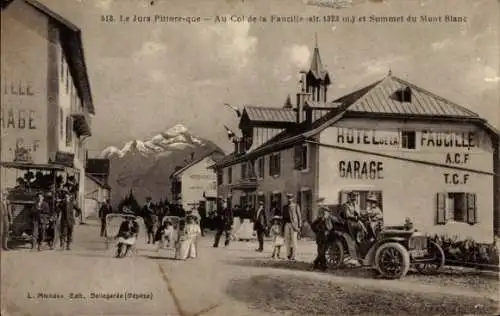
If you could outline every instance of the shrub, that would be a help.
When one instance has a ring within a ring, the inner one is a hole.
[[[478,243],[472,239],[460,240],[456,237],[452,237],[445,235],[437,235],[432,239],[441,246],[445,254],[445,259],[459,261],[464,263],[479,264],[499,265],[499,255],[498,248],[496,244],[496,240],[491,244],[484,244]]]

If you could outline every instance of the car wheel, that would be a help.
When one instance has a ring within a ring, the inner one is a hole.
[[[326,260],[328,268],[334,269],[339,268],[343,265],[344,259],[344,248],[342,242],[339,240],[335,240],[333,243],[329,244],[329,245],[326,252]]]
[[[445,255],[442,247],[433,241],[430,241],[429,250],[430,254],[434,260],[432,262],[420,263],[414,264],[417,271],[423,274],[428,275],[435,274],[445,263]]]
[[[410,257],[408,252],[404,246],[398,243],[388,242],[380,245],[376,252],[375,259],[377,268],[382,276],[386,278],[393,279],[398,279],[404,277],[407,273],[409,269],[410,265]]]

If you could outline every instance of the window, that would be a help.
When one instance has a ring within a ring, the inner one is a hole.
[[[259,179],[263,179],[265,175],[265,159],[266,158],[262,157],[258,159],[258,175]]]
[[[280,174],[280,165],[281,161],[280,157],[280,153],[275,153],[277,154],[272,154],[270,155],[269,164],[269,175],[272,176],[279,176]]]
[[[59,122],[60,138],[62,139],[64,136],[64,117],[63,110],[61,107],[59,110]]]
[[[241,179],[246,179],[247,177],[247,163],[245,162],[243,162],[241,166]]]
[[[416,135],[415,131],[402,131],[402,148],[407,149],[415,149],[416,147]]]
[[[66,118],[66,146],[70,146],[72,142],[72,120],[70,116],[69,116],[67,117]]]
[[[232,169],[230,166],[227,170],[227,174],[228,178],[227,183],[230,184],[232,183]]]
[[[367,210],[368,204],[368,199],[369,197],[373,197],[376,199],[377,205],[380,209],[382,212],[383,208],[383,196],[382,191],[357,190],[353,190],[349,191],[342,191],[340,192],[339,203],[341,205],[347,202],[347,196],[348,192],[354,192],[358,194],[358,197],[356,203],[357,206],[360,211],[364,211]]]
[[[68,67],[64,67],[66,68],[65,85],[66,83],[66,94],[70,93],[69,92],[69,83],[70,85],[69,71]]]
[[[437,206],[436,223],[439,225],[444,225],[449,221],[469,223],[470,224],[477,224],[477,216],[476,193],[450,192],[452,193],[437,193]]]
[[[295,154],[294,152],[295,159],[295,169],[300,170],[307,170],[309,167],[309,148],[308,144],[301,144],[295,146]]]

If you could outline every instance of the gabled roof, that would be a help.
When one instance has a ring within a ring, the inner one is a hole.
[[[77,91],[82,100],[83,105],[88,109],[89,113],[95,114],[95,110],[92,97],[90,83],[88,76],[84,55],[81,31],[78,27],[36,0],[13,0],[16,1],[23,1],[27,4],[48,17],[59,29],[62,47],[66,56],[71,75],[74,79]],[[2,11],[5,10],[10,2],[5,4],[2,0]]]
[[[220,159],[219,160],[217,156],[219,155],[223,156],[224,154],[221,150],[217,149],[215,149],[187,164],[183,167],[182,168],[177,170],[171,174],[170,178],[172,178],[176,177],[180,175],[188,169],[193,166],[205,159],[205,158],[210,157],[216,162],[222,159],[224,159],[224,157]]]
[[[230,159],[218,162],[217,166],[231,165],[241,160],[249,159],[254,156],[258,156],[293,144],[312,137],[345,116],[350,114],[354,115],[367,114],[371,117],[393,117],[413,119],[468,121],[480,125],[498,138],[498,132],[475,113],[463,107],[396,77],[390,75],[385,78],[337,99],[331,103],[331,110],[318,118],[308,127],[304,122],[282,132],[251,152],[243,156],[234,156]],[[407,88],[411,88],[412,96],[411,102],[398,102],[393,96],[396,91]]]
[[[245,106],[243,113],[243,115],[247,115],[250,121],[265,122],[295,123],[296,119],[296,115],[292,108],[285,108],[267,107],[249,106]]]
[[[479,117],[479,115],[465,108],[399,78],[390,75],[371,86],[359,90],[353,93],[356,93],[368,89],[363,95],[354,99],[348,110],[352,112],[379,113],[405,115],[438,116],[455,117]],[[408,88],[411,93],[411,102],[400,102],[397,98],[397,92]],[[342,103],[346,103],[352,100],[346,100]]]

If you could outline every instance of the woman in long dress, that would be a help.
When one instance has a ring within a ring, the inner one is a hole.
[[[247,206],[242,212],[243,213],[239,216],[242,220],[242,222],[235,233],[235,237],[239,240],[244,240],[248,241],[255,238],[256,235],[254,231],[254,226],[251,220],[252,216],[251,212],[250,207]]]
[[[188,258],[197,258],[197,240],[201,233],[201,229],[199,225],[196,221],[196,216],[190,215],[186,217],[186,224],[179,238],[176,250],[176,259],[181,260],[185,260]]]

